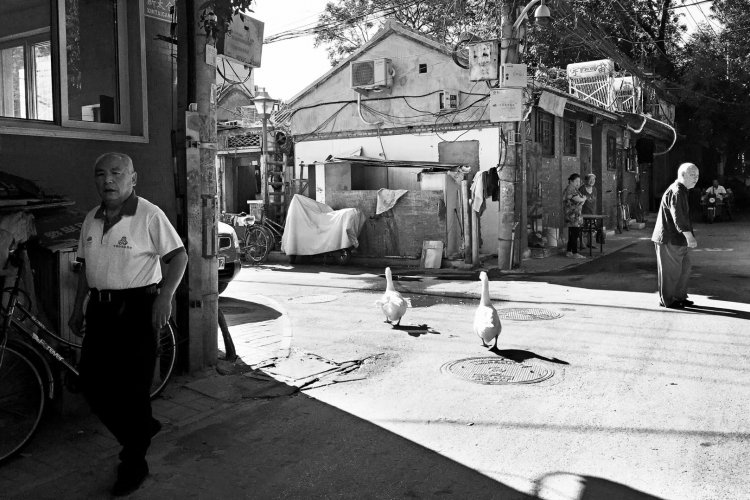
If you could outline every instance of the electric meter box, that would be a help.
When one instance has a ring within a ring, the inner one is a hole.
[[[501,67],[500,86],[502,88],[527,88],[527,66],[524,64],[503,64]]]
[[[472,44],[468,46],[469,54],[470,81],[494,80],[498,80],[498,71],[499,53],[497,41],[487,41]]]
[[[459,94],[457,90],[451,89],[444,89],[439,92],[439,111],[442,112],[454,111],[458,110],[459,104]]]

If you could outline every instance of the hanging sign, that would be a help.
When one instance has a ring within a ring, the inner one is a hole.
[[[523,120],[523,90],[519,88],[509,88],[507,89],[492,89],[490,96],[490,122],[511,122]]]
[[[170,7],[174,7],[175,1],[173,0],[146,0],[144,5],[145,9],[145,16],[156,19],[168,22],[171,22],[172,18],[170,11]]]

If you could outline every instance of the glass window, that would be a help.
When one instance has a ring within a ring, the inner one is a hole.
[[[542,144],[542,154],[545,156],[554,156],[555,152],[554,149],[555,145],[554,136],[554,116],[541,110],[537,110],[536,129],[536,141]]]
[[[607,170],[617,170],[617,153],[616,136],[613,134],[607,134]]]
[[[19,128],[20,119],[46,121],[67,128],[130,131],[131,78],[135,82],[141,81],[137,66],[143,63],[139,52],[128,54],[128,15],[134,18],[138,8],[127,10],[127,0],[0,0],[0,114],[0,118],[11,118],[19,121],[4,124]],[[145,89],[132,86],[135,90],[134,98],[139,99]],[[128,65],[134,62],[135,73],[131,74]],[[19,130],[32,128],[21,124]]]
[[[564,120],[564,141],[563,154],[570,156],[577,156],[577,131],[576,122],[573,120]]]
[[[117,0],[65,0],[65,34],[67,106],[67,116],[68,120],[107,123],[120,123]]]

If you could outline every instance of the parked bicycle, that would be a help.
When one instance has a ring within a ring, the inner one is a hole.
[[[47,402],[53,400],[59,393],[58,387],[62,382],[74,390],[78,374],[77,365],[81,345],[49,330],[32,312],[32,300],[21,287],[23,276],[28,260],[25,245],[20,245],[9,255],[9,263],[17,268],[12,287],[1,290],[5,299],[0,316],[2,323],[0,329],[0,462],[14,455],[31,439],[39,424]],[[175,331],[171,323],[158,332],[157,357],[151,389],[151,398],[156,397],[166,386],[173,372],[177,349]]]
[[[260,264],[264,262],[269,254],[281,241],[284,230],[284,226],[268,218],[265,214],[265,209],[262,209],[260,221],[256,219],[246,227],[243,249],[243,254],[248,262],[255,264]]]

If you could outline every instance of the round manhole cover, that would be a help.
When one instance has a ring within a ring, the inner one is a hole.
[[[547,367],[526,362],[520,363],[502,358],[493,358],[481,357],[479,358],[468,358],[447,363],[441,367],[442,371],[476,383],[499,385],[504,384],[527,384],[540,382],[551,378],[555,371]]]
[[[561,313],[549,310],[537,308],[509,308],[507,309],[498,309],[498,314],[501,319],[505,319],[522,321],[539,320],[550,320],[559,318],[563,316]]]
[[[305,304],[311,304],[331,302],[337,300],[337,296],[331,295],[312,295],[310,296],[301,296],[289,298],[288,300],[296,303]]]

